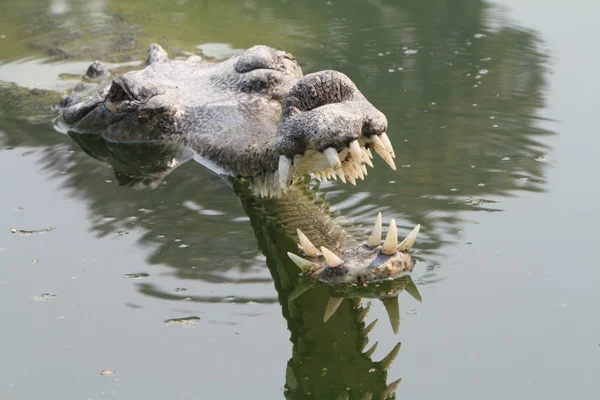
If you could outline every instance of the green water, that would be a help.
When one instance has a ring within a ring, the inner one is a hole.
[[[0,1],[0,284],[0,399],[176,398],[221,399],[335,398],[346,388],[352,400],[402,377],[395,398],[530,399],[597,398],[599,391],[600,341],[597,228],[599,222],[596,154],[600,117],[595,108],[600,87],[593,77],[599,6],[591,1],[552,5],[542,1],[271,1],[29,1]],[[160,42],[173,56],[196,52],[222,58],[255,44],[267,44],[294,53],[306,73],[332,68],[349,75],[370,101],[387,115],[398,171],[391,171],[381,161],[358,186],[331,184],[323,186],[333,207],[359,224],[370,224],[378,211],[399,222],[403,233],[419,222],[423,229],[416,248],[419,261],[413,275],[423,296],[423,304],[401,294],[402,329],[394,336],[380,302],[374,302],[366,322],[382,319],[369,336],[369,343],[380,342],[372,358],[379,361],[401,340],[402,350],[387,374],[369,373],[367,360],[354,358],[361,341],[356,336],[350,303],[328,325],[312,319],[311,309],[325,303],[324,293],[315,291],[295,307],[287,307],[288,279],[276,272],[276,253],[250,223],[245,206],[226,182],[193,161],[175,170],[157,190],[136,190],[118,185],[111,168],[85,154],[70,138],[53,130],[52,94],[26,89],[67,90],[93,59],[118,64],[143,60],[148,43]],[[41,235],[24,236],[11,233],[11,228],[30,230],[56,228]],[[191,328],[165,321],[196,316]],[[57,295],[55,299],[34,300],[43,293]],[[100,376],[104,369],[114,370],[116,376]],[[289,369],[303,372],[291,380]],[[144,274],[139,280],[125,274]]]

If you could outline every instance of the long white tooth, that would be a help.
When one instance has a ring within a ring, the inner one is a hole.
[[[363,158],[366,164],[373,168],[374,166],[371,160],[372,157],[369,156],[368,149],[365,148],[362,150],[364,154],[363,153],[364,157]]]
[[[354,178],[359,178],[363,180],[364,180],[364,176],[362,172],[362,169],[360,168],[362,164],[354,163],[349,163],[350,170],[351,170],[354,176]]]
[[[367,177],[368,173],[367,169],[365,165],[361,165],[361,169],[365,177],[366,175]]]
[[[373,141],[374,146],[373,148],[377,154],[381,156],[381,157],[390,167],[394,171],[396,171],[396,167],[394,162],[389,151],[385,147],[383,143],[380,138],[376,135],[371,135],[370,139]]]
[[[343,183],[346,183],[346,178],[344,173],[341,167],[340,167],[336,169],[335,168],[335,172],[340,179]]]
[[[325,259],[325,260],[329,267],[337,267],[343,263],[343,260],[336,255],[324,246],[321,246],[321,252]]]
[[[380,135],[380,138],[387,151],[391,154],[392,158],[395,158],[395,153],[393,147],[389,138],[387,134],[385,132]]]
[[[386,255],[394,255],[397,251],[397,227],[394,219],[391,219],[387,235],[384,243],[381,249],[381,252]]]
[[[297,229],[297,234],[299,238],[301,250],[308,255],[314,257],[318,256],[320,254],[316,247],[313,245],[303,232],[299,229]]]
[[[375,224],[373,230],[373,231],[366,244],[371,247],[379,246],[381,241],[382,225],[382,216],[381,212],[379,212],[376,218]]]
[[[385,147],[379,136],[375,134],[374,134],[370,136],[371,141],[372,141],[374,146],[374,150],[377,150],[378,147],[385,150]]]
[[[386,149],[376,147],[375,150],[377,152],[393,171],[397,170],[396,166],[389,152],[388,153]]]
[[[418,234],[420,230],[420,224],[418,224],[411,232],[398,246],[398,250],[404,252],[408,252],[413,246],[417,238]]]
[[[340,159],[338,155],[337,151],[335,148],[329,147],[323,151],[323,153],[327,159],[328,162],[330,166],[334,169],[340,168],[341,164]]]
[[[345,162],[343,165],[342,170],[343,170],[346,177],[350,182],[352,185],[356,185],[356,182],[354,178],[354,174],[349,163]]]
[[[355,140],[350,143],[349,147],[349,151],[352,157],[359,161],[362,161],[363,155],[360,144],[359,144],[357,140]]]
[[[292,161],[291,159],[284,155],[280,155],[278,167],[279,183],[280,187],[285,190],[287,187],[287,182]]]
[[[373,159],[373,155],[368,147],[366,150],[367,154],[370,159]]]
[[[287,253],[289,257],[304,273],[310,273],[317,269],[318,267],[319,266],[309,261],[290,252]]]
[[[344,299],[345,298],[342,298],[330,297],[330,300],[329,300],[325,310],[323,322],[327,322],[330,317],[335,313],[341,304]]]

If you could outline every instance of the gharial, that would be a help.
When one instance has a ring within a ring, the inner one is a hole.
[[[193,151],[195,159],[215,171],[235,177],[238,181],[247,182],[256,195],[262,197],[291,197],[295,185],[306,185],[306,176],[311,175],[320,180],[339,179],[353,184],[367,175],[366,165],[373,167],[371,149],[375,152],[395,171],[394,151],[387,133],[387,118],[369,102],[346,75],[332,70],[322,71],[303,76],[300,66],[291,54],[265,46],[256,46],[223,62],[205,62],[196,55],[184,60],[170,59],[162,47],[153,43],[149,48],[145,67],[113,77],[98,61],[91,65],[86,75],[87,80],[101,80],[100,86],[88,91],[82,84],[61,101],[57,126],[64,131],[101,135],[106,140],[122,143],[147,142],[165,142],[176,143]],[[364,242],[349,239],[337,229],[328,229],[327,237],[312,237],[315,244],[330,243],[330,247],[315,246],[301,230],[297,231],[299,246],[305,257],[287,253],[293,262],[301,268],[307,277],[331,283],[362,283],[397,277],[412,270],[414,261],[407,251],[413,246],[419,229],[418,225],[399,245],[396,223],[391,220],[386,239],[382,242],[382,221],[379,213],[371,236]]]

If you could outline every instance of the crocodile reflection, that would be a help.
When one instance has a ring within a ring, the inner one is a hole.
[[[392,347],[384,358],[378,361],[371,359],[379,344],[373,344],[367,349],[369,334],[377,321],[366,322],[371,304],[364,306],[363,299],[378,299],[388,314],[392,330],[398,334],[400,322],[399,295],[404,291],[420,302],[422,298],[412,278],[407,274],[395,279],[362,284],[344,285],[317,282],[302,274],[300,269],[286,254],[297,250],[296,227],[310,233],[321,228],[321,224],[328,224],[330,232],[340,228],[331,223],[327,205],[318,195],[318,187],[310,187],[303,181],[291,186],[287,196],[280,198],[257,198],[243,182],[231,178],[230,182],[248,217],[276,288],[283,315],[287,321],[293,345],[292,356],[287,365],[285,390],[287,398],[370,398],[392,398],[400,379],[387,383],[387,370],[398,355],[400,344]],[[138,188],[155,187],[173,171],[194,155],[189,150],[170,144],[120,144],[103,141],[94,136],[69,133],[70,137],[89,155],[110,165],[121,185]],[[140,292],[163,298],[176,299],[177,295],[156,293],[150,285],[142,283],[139,287]],[[217,298],[191,295],[185,299],[192,302],[216,302]],[[272,299],[252,297],[252,301],[259,303],[271,303]],[[239,297],[232,301],[242,303],[251,300]],[[136,153],[144,156],[136,159]],[[291,225],[284,221],[295,221]]]

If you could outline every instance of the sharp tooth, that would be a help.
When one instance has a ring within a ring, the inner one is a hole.
[[[319,256],[320,253],[319,253],[317,249],[304,234],[300,229],[297,229],[297,233],[300,241],[300,245],[299,246],[303,252],[310,256],[314,257]]]
[[[360,311],[358,317],[358,321],[360,322],[364,321],[365,318],[371,307],[372,302],[368,302],[370,303]]]
[[[366,175],[367,177],[368,173],[367,169],[365,165],[361,165],[361,167],[360,167],[365,177]]]
[[[343,165],[342,170],[343,170],[346,177],[350,182],[352,185],[356,185],[356,182],[353,175],[355,175],[354,174],[349,163],[345,162]]]
[[[343,260],[336,255],[324,246],[321,246],[321,252],[325,260],[329,267],[337,267],[343,263]]]
[[[355,140],[350,143],[349,147],[349,151],[352,157],[356,159],[357,160],[362,162],[363,157],[363,153],[362,152],[361,147],[357,140]]]
[[[399,378],[399,379],[393,382],[389,385],[387,387],[383,392],[381,398],[385,400],[393,398],[392,396],[395,392],[398,386],[401,382],[403,378]]]
[[[410,276],[407,277],[409,281],[406,286],[404,290],[408,293],[416,300],[420,302],[422,302],[422,298],[416,285]]]
[[[389,138],[387,134],[385,132],[380,135],[380,138],[383,144],[386,149],[391,155],[394,159],[395,157],[395,153],[393,147]]]
[[[394,162],[389,152],[385,147],[380,138],[376,135],[371,135],[370,139],[373,141],[374,146],[373,148],[378,155],[380,155],[383,160],[389,165],[392,170],[396,171],[396,167]]]
[[[304,279],[301,279],[298,284],[292,292],[288,298],[288,302],[293,301],[310,289],[315,286],[315,282],[313,281],[308,280]]]
[[[373,145],[374,150],[377,150],[377,148],[380,148],[385,150],[385,147],[379,136],[378,136],[375,134],[370,136],[371,142],[372,140],[374,147]]]
[[[376,221],[374,226],[373,231],[367,242],[367,246],[374,247],[379,246],[381,241],[382,223],[382,216],[380,211],[376,217]]]
[[[364,173],[362,169],[363,165],[362,164],[360,165],[354,165],[353,167],[356,174],[361,180],[364,180]]]
[[[399,352],[402,343],[398,343],[390,352],[388,355],[378,362],[379,366],[382,370],[388,370],[391,365],[397,356]]]
[[[377,152],[393,171],[397,170],[396,166],[391,156],[387,151],[388,150],[381,150],[375,149],[376,153]]]
[[[327,322],[330,317],[335,313],[341,304],[344,299],[345,298],[341,298],[331,297],[330,298],[325,310],[323,322]]]
[[[362,333],[363,337],[367,337],[373,329],[378,321],[379,320],[375,319],[369,325],[365,327],[364,331]]]
[[[418,234],[420,230],[420,224],[418,224],[411,232],[398,246],[398,250],[404,252],[408,252],[413,246],[417,238]]]
[[[287,187],[287,182],[292,161],[291,159],[284,155],[280,155],[278,167],[279,185],[284,191]]]
[[[386,255],[394,255],[397,251],[397,229],[396,224],[394,219],[391,219],[387,235],[384,243],[382,247],[381,252]]]
[[[367,151],[368,158],[373,159],[373,155],[368,147],[367,149],[366,147],[366,153]]]
[[[371,348],[364,353],[367,358],[371,358],[375,351],[376,351],[378,344],[378,342],[375,342]]]
[[[318,268],[318,265],[315,264],[309,261],[290,252],[287,253],[289,257],[303,272],[308,274],[312,272]]]
[[[341,165],[341,163],[336,149],[331,147],[329,147],[322,152],[325,156],[330,166],[334,169],[338,169]]]
[[[345,175],[343,171],[340,166],[340,168],[335,169],[336,174],[339,176],[340,180],[344,183],[346,183],[346,179]]]
[[[400,324],[400,320],[399,301],[397,296],[382,300],[385,307],[391,324],[394,332],[396,334],[398,333]]]
[[[363,160],[364,160],[366,164],[373,168],[374,166],[371,160],[371,157],[369,156],[368,149],[364,148],[362,151],[364,152]]]

